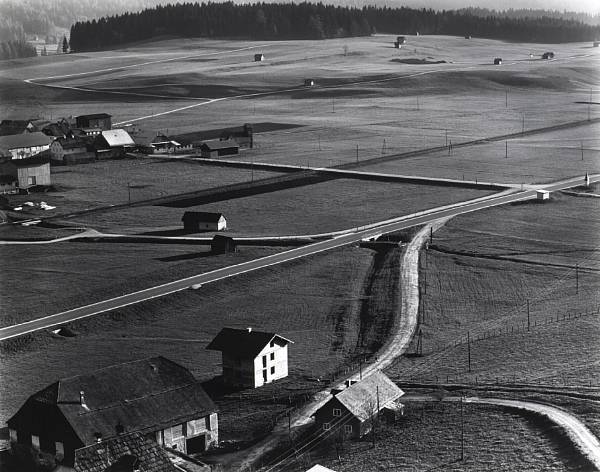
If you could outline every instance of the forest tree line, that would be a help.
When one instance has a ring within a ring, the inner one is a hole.
[[[307,3],[279,3],[235,4],[231,2],[222,3],[182,4],[159,6],[136,13],[127,13],[95,20],[75,23],[71,28],[70,42],[72,51],[84,51],[110,48],[130,42],[150,39],[157,36],[168,35],[191,37],[261,39],[318,39],[369,35],[375,32],[397,34],[426,34],[469,35],[486,38],[532,42],[547,42],[552,43],[582,41],[590,41],[600,36],[600,27],[584,24],[579,21],[548,17],[528,18],[514,18],[503,16],[480,16],[464,11],[436,11],[431,9],[393,8],[372,6],[356,8]]]
[[[4,41],[0,42],[0,60],[11,59],[26,57],[33,57],[37,56],[36,48],[27,42],[22,40],[11,40],[9,41]]]

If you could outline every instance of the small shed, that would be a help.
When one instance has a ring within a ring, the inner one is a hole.
[[[315,85],[315,81],[316,80],[308,78],[310,79],[304,79],[304,86],[311,87]]]
[[[76,117],[76,126],[79,128],[99,128],[102,130],[110,130],[112,127],[112,119],[111,115],[104,113],[93,114],[81,115]]]
[[[553,53],[555,52],[546,52],[542,54],[542,59],[553,59],[555,54]]]
[[[502,63],[502,58],[494,58],[494,65],[501,65]]]
[[[239,145],[235,140],[231,140],[216,140],[204,141],[200,146],[201,156],[205,158],[214,158],[229,155],[234,155],[239,153]]]
[[[182,221],[184,225],[184,230],[190,232],[213,231],[219,231],[227,229],[226,219],[222,213],[203,212],[195,211],[186,211],[182,217]]]
[[[235,242],[233,238],[227,236],[219,235],[215,235],[211,242],[211,252],[214,254],[219,254],[232,253],[237,252],[237,247]]]
[[[397,36],[396,42],[397,42],[401,45],[406,43],[406,39],[405,36]]]
[[[50,158],[41,154],[40,155],[24,159],[13,160],[12,162],[16,166],[18,181],[18,185],[20,189],[26,189],[38,186],[47,187],[51,185]]]
[[[600,41],[594,41],[593,43],[593,47],[599,47],[600,45]]]
[[[254,61],[257,62],[261,62],[265,60],[264,54],[260,53],[261,54],[255,54],[254,57]]]
[[[550,194],[550,192],[546,190],[537,190],[536,192],[536,196],[537,200],[543,201],[545,200],[549,200]]]
[[[292,341],[275,333],[256,331],[251,328],[243,329],[223,328],[206,348],[210,350],[221,351],[222,355],[223,375],[224,384],[235,386],[256,388],[276,380],[287,377],[288,373],[288,346]]]
[[[472,36],[470,35],[466,35],[465,34],[464,39],[468,39],[468,40],[472,38]]]
[[[400,49],[401,47],[401,42],[400,44],[397,40],[395,43],[394,41],[394,48]]]

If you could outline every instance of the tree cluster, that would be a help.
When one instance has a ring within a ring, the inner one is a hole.
[[[0,60],[20,58],[27,57],[33,57],[37,56],[37,53],[35,47],[25,41],[21,40],[12,40],[10,41],[0,42]]]
[[[110,48],[129,42],[149,39],[163,35],[216,38],[287,39],[318,39],[367,35],[377,32],[397,34],[407,33],[465,35],[489,38],[533,42],[550,42],[589,41],[600,35],[600,27],[584,24],[578,21],[546,17],[535,18],[484,17],[467,12],[447,11],[437,11],[430,9],[395,8],[370,6],[361,8],[345,7],[308,3],[274,3],[238,4],[227,3],[191,3],[161,6],[136,13],[131,13],[76,23],[71,28],[71,51],[83,51]]]

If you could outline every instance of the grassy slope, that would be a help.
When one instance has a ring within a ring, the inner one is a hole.
[[[358,318],[363,281],[370,268],[373,254],[371,250],[349,247],[206,285],[201,290],[181,292],[73,324],[73,329],[80,334],[74,338],[63,338],[45,333],[23,338],[19,343],[5,343],[0,365],[2,407],[0,413],[0,421],[4,422],[32,392],[59,378],[85,372],[108,365],[154,355],[164,355],[188,367],[198,378],[207,380],[220,373],[220,353],[204,350],[206,346],[223,326],[243,327],[252,326],[257,329],[273,330],[295,341],[290,350],[290,387],[292,392],[299,387],[315,385],[308,378],[326,376],[344,362],[357,346]],[[225,422],[228,414],[235,415],[235,410],[229,409],[223,413]]]
[[[584,465],[574,459],[573,450],[559,442],[555,433],[548,429],[540,435],[540,429],[548,426],[534,419],[529,419],[510,411],[488,406],[469,404],[464,404],[465,460],[460,462],[461,434],[460,404],[438,403],[421,404],[407,402],[404,416],[394,424],[383,425],[375,449],[368,437],[361,441],[346,441],[341,447],[341,460],[337,460],[335,444],[332,439],[326,439],[308,454],[303,455],[299,461],[285,464],[285,470],[300,471],[318,462],[339,472],[358,471],[417,470],[478,471],[533,470],[561,471],[566,470],[586,470]]]
[[[224,213],[228,221],[228,228],[232,234],[247,235],[293,235],[312,234],[346,229],[451,203],[483,196],[491,192],[479,190],[364,181],[360,180],[341,179],[323,183],[183,209],[163,207],[143,207],[78,218],[71,220],[83,225],[110,231],[140,232],[154,227],[178,225],[182,214],[185,210],[216,211]]]

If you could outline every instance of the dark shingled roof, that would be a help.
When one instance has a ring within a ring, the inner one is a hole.
[[[92,119],[100,119],[109,118],[113,115],[111,115],[104,113],[95,113],[97,114],[92,114],[80,115],[76,117],[76,120],[81,118],[85,118],[89,120]]]
[[[293,342],[288,339],[274,333],[271,333],[245,329],[223,328],[211,342],[206,349],[226,352],[243,358],[254,357],[267,345],[273,340],[275,342],[280,345],[284,345]]]
[[[350,386],[336,395],[335,398],[347,408],[354,416],[365,422],[377,408],[377,395],[379,395],[379,407],[381,409],[390,404],[402,396],[405,393],[385,375],[379,371],[376,372],[362,380]]]
[[[159,356],[138,361],[115,365],[86,374],[60,380],[33,396],[33,400],[56,404],[75,432],[84,444],[94,444],[99,434],[103,438],[110,438],[117,434],[117,426],[122,426],[125,432],[150,432],[193,419],[201,418],[218,410],[201,386],[187,369],[163,357]],[[80,404],[80,391],[84,392],[84,405]]]
[[[140,433],[133,433],[118,436],[112,439],[98,443],[76,450],[74,467],[76,472],[132,472],[136,470],[143,472],[176,472],[176,469],[169,459],[166,453],[156,442],[145,438]]]
[[[186,211],[182,217],[182,221],[190,220],[195,221],[208,222],[217,223],[223,215],[222,213],[203,212],[193,211]]]
[[[201,149],[210,151],[213,150],[225,149],[236,148],[240,148],[237,142],[233,140],[227,140],[216,140],[204,141],[200,147]]]
[[[32,147],[49,145],[53,140],[53,139],[41,132],[33,132],[31,133],[19,134],[4,136],[0,136],[0,148],[9,150],[12,149]]]

